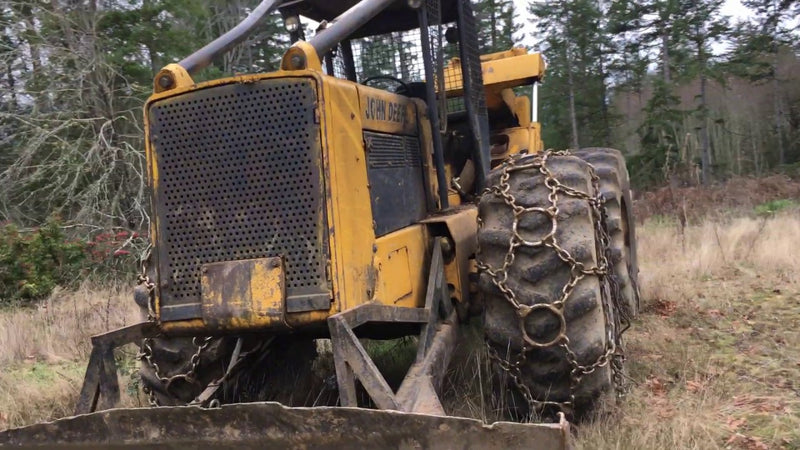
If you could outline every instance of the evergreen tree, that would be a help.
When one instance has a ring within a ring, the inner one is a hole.
[[[781,49],[796,42],[796,37],[791,32],[791,25],[787,23],[792,16],[791,11],[797,11],[800,7],[794,1],[762,0],[743,0],[745,5],[756,13],[756,22],[751,26],[742,28],[740,33],[736,37],[737,41],[737,52],[734,57],[740,61],[745,60],[747,65],[753,66],[748,71],[751,80],[770,84],[772,89],[773,111],[773,131],[778,154],[778,164],[787,164],[785,131],[786,113],[785,102],[782,93],[782,81],[778,72],[778,68]]]
[[[699,102],[696,112],[699,122],[699,131],[701,143],[701,159],[702,181],[705,185],[711,181],[712,157],[712,152],[709,138],[708,125],[710,119],[707,91],[708,78],[712,78],[723,81],[720,73],[714,70],[712,63],[714,58],[710,47],[728,34],[727,20],[719,15],[723,0],[705,0],[695,2],[684,17],[687,32],[686,37],[694,51],[693,57],[687,63],[683,77],[694,78],[699,78],[700,85],[697,97]]]
[[[577,148],[583,143],[608,143],[610,138],[611,117],[608,108],[608,92],[607,87],[608,71],[606,57],[611,47],[610,42],[603,30],[603,16],[599,2],[590,0],[579,0],[570,2],[556,1],[535,2],[530,4],[530,12],[538,18],[539,32],[542,37],[540,44],[541,49],[548,59],[548,71],[542,94],[542,116],[544,139],[547,146],[561,148],[568,147]]]
[[[511,49],[514,45],[513,35],[520,30],[521,25],[514,22],[515,10],[513,0],[479,0],[474,3],[474,11],[477,21],[480,50],[482,54],[497,52]]]
[[[651,57],[646,60],[657,63],[658,77],[650,77],[651,94],[644,109],[645,116],[639,129],[641,151],[631,161],[634,178],[641,182],[653,182],[679,164],[685,164],[679,153],[684,143],[683,123],[686,116],[675,93],[679,82],[687,75],[686,66],[696,59],[689,38],[692,26],[699,30],[701,26],[699,14],[692,13],[705,8],[706,0],[647,0],[641,2],[625,1],[611,9],[616,16],[611,20],[613,31],[635,35],[638,49]],[[643,78],[636,76],[638,67],[634,66],[631,73],[632,87],[641,90]],[[652,60],[652,55],[657,55],[656,59]],[[702,49],[708,48],[703,44]]]

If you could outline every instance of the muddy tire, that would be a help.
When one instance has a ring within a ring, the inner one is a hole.
[[[607,364],[582,377],[573,390],[571,374],[572,365],[559,337],[562,324],[560,316],[547,306],[539,306],[521,320],[517,310],[498,287],[490,271],[502,267],[514,234],[514,215],[512,209],[498,193],[488,192],[481,197],[479,204],[480,227],[478,232],[479,250],[477,255],[480,271],[479,286],[484,296],[484,327],[490,351],[501,360],[519,364],[518,378],[537,401],[566,402],[574,395],[573,412],[577,415],[589,410],[601,394],[612,388],[611,364]],[[561,314],[569,347],[580,365],[587,366],[597,361],[607,350],[606,312],[601,295],[601,279],[592,275],[580,279],[564,303]],[[571,268],[551,247],[522,245],[514,249],[515,258],[507,270],[506,287],[513,291],[519,303],[525,305],[551,305],[561,297],[562,289],[570,280]],[[559,193],[557,201],[556,230],[554,237],[559,246],[587,268],[597,266],[601,242],[595,226],[597,219],[588,200]],[[536,166],[508,172],[508,193],[515,197],[517,206],[545,208],[551,207],[550,190],[545,184],[545,177]],[[590,166],[578,157],[549,155],[546,165],[553,177],[565,186],[595,196]],[[511,397],[504,406],[515,419],[525,418],[534,412],[548,414],[553,412],[553,408],[546,406],[541,411],[530,411],[511,373],[501,368],[497,359],[493,359],[500,390]],[[528,241],[543,240],[552,228],[551,218],[543,213],[522,213],[516,227],[519,237]],[[500,185],[505,165],[501,165],[491,172],[487,183],[490,188]],[[519,158],[513,165],[518,168],[537,160],[540,156],[530,155]],[[551,343],[540,347],[523,344],[523,330],[532,341],[542,344]]]
[[[215,398],[223,404],[262,401],[277,401],[289,406],[306,406],[303,402],[308,399],[311,368],[317,355],[315,342],[310,339],[278,337],[265,348],[259,345],[266,337],[250,336],[244,339],[240,355],[249,352],[245,365],[223,384]],[[152,365],[143,361],[140,368],[141,381],[146,392],[151,390],[158,404],[166,406],[185,405],[193,400],[213,381],[220,379],[225,373],[232,357],[238,336],[227,336],[212,339],[209,344],[200,354],[199,362],[195,372],[197,380],[193,384],[180,379],[166,384],[156,374]],[[198,349],[191,337],[154,338],[148,342],[152,353],[151,360],[158,364],[160,376],[166,378],[187,373],[191,368],[191,359]]]
[[[145,392],[151,391],[158,405],[167,406],[185,405],[195,399],[209,383],[219,378],[224,374],[234,349],[237,338],[233,336],[211,339],[206,348],[201,352],[198,364],[195,370],[196,382],[189,382],[178,377],[170,383],[163,382],[161,378],[170,378],[176,375],[185,374],[191,370],[191,359],[198,349],[191,337],[156,338],[148,340],[149,350],[142,348],[141,351],[151,351],[151,361],[159,366],[157,375],[154,366],[146,361],[141,361],[140,372],[142,387]],[[203,337],[197,340],[202,341]]]
[[[606,223],[609,237],[614,276],[618,286],[624,312],[628,318],[635,318],[639,311],[638,269],[636,240],[629,178],[624,158],[618,150],[607,148],[584,148],[572,154],[592,164],[600,180],[600,189],[605,201],[607,217]]]

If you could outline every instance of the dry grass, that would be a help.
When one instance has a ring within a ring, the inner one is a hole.
[[[644,312],[627,335],[630,374],[633,387],[627,398],[617,406],[611,406],[595,421],[577,427],[579,449],[662,448],[712,449],[735,448],[749,449],[800,448],[800,238],[800,216],[796,210],[768,218],[740,218],[706,223],[680,231],[673,225],[649,221],[638,231]]]
[[[684,228],[653,218],[638,230],[644,312],[626,336],[632,390],[622,403],[608,406],[593,421],[575,426],[578,449],[676,448],[735,449],[800,448],[800,224],[800,212],[786,211],[770,217],[722,219]],[[39,309],[0,312],[0,428],[45,420],[69,414],[77,394],[89,349],[89,335],[137,320],[137,312],[129,296],[110,290],[83,289],[76,293],[59,293]],[[448,408],[452,413],[494,420],[478,391],[454,399]],[[469,379],[486,376],[487,371],[472,367],[450,375],[450,379],[479,388],[486,383]],[[479,333],[469,339],[477,343],[459,347],[466,354],[458,358],[486,366],[479,350],[482,340]],[[130,385],[130,375],[123,374],[122,386]],[[129,393],[128,405],[138,400]]]
[[[48,301],[42,303],[39,307],[0,311],[0,429],[48,420],[71,414],[80,389],[86,363],[91,349],[89,337],[107,330],[130,324],[138,320],[139,312],[129,295],[116,289],[95,290],[84,287],[75,292],[55,292]],[[118,355],[122,364],[121,385],[123,389],[130,384],[130,349],[122,349]],[[127,394],[125,401],[130,403],[133,399]]]
[[[760,178],[744,177],[736,177],[721,183],[708,186],[700,186],[678,187],[668,186],[649,192],[640,192],[634,204],[635,217],[641,221],[657,216],[680,216],[691,223],[697,224],[706,220],[710,211],[723,211],[729,213],[748,214],[761,205],[778,200],[800,198],[800,181],[792,179],[784,175],[774,175]]]

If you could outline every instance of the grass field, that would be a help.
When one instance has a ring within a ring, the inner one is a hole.
[[[800,448],[800,213],[791,207],[775,214],[708,220],[700,225],[681,227],[677,222],[654,215],[639,228],[640,280],[643,297],[643,312],[626,336],[631,391],[620,404],[606,406],[594,420],[574,426],[578,449],[676,448],[719,449],[745,449]],[[60,292],[36,309],[0,312],[0,429],[69,415],[76,398],[89,348],[89,335],[137,320],[137,313],[126,291],[84,289],[72,293]],[[135,365],[128,363],[123,366],[124,402],[128,405],[142,404],[136,393]],[[121,353],[121,361],[133,361],[133,348]],[[463,405],[464,414],[481,409],[473,405]]]
[[[682,448],[696,449],[736,448],[747,449],[800,448],[800,217],[797,212],[787,211],[772,217],[730,219],[686,228],[684,234],[672,223],[656,219],[648,221],[639,231],[639,240],[643,313],[626,336],[632,391],[620,405],[608,407],[606,412],[591,423],[577,426],[578,448],[593,449],[650,448]]]
[[[82,288],[74,292],[55,292],[49,300],[34,308],[0,311],[0,429],[48,420],[72,414],[80,388],[91,347],[89,338],[94,334],[133,323],[139,319],[139,313],[127,290]],[[127,404],[137,404],[133,362],[134,348],[123,348],[119,354],[122,374],[123,401]]]

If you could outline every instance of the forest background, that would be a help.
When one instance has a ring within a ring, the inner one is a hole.
[[[87,277],[114,281],[132,276],[147,245],[149,199],[146,184],[142,116],[142,105],[151,91],[153,74],[236,25],[258,2],[254,0],[3,0],[0,4],[0,286],[0,304],[18,304],[45,297],[58,285],[70,286]],[[545,81],[539,90],[540,114],[546,146],[555,148],[614,147],[624,151],[636,190],[715,183],[737,176],[761,176],[776,172],[792,174],[800,171],[800,59],[798,55],[800,2],[787,0],[744,0],[748,15],[731,19],[721,14],[722,0],[534,1],[525,13],[534,23],[524,23],[511,0],[475,0],[483,52],[501,51],[520,43],[520,35],[545,55],[548,65]],[[236,73],[272,71],[290,42],[277,13],[266,20],[256,35],[218,59],[197,78],[208,79]],[[362,53],[383,54],[403,40],[388,36],[362,42]],[[373,59],[361,67],[362,73],[394,71],[401,61]]]

